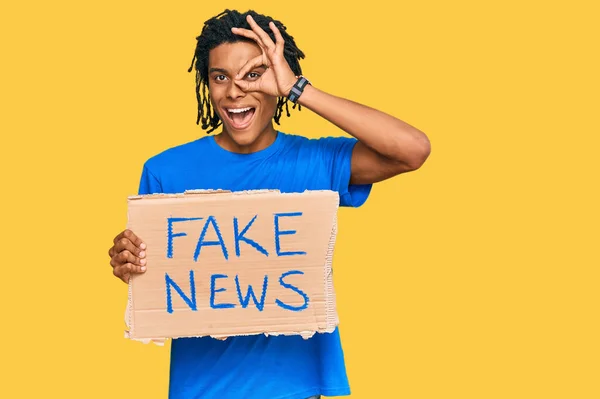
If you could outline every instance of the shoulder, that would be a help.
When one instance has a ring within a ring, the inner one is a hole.
[[[355,137],[341,136],[327,136],[315,138],[310,138],[302,136],[294,136],[293,140],[294,145],[298,147],[300,152],[311,158],[314,161],[319,161],[329,165],[348,165],[352,157],[354,148],[358,141]]]
[[[357,141],[355,138],[342,136],[326,136],[313,138],[301,135],[285,133],[283,133],[287,147],[298,147],[310,150],[321,150],[325,151],[340,148],[347,146],[353,147]]]
[[[159,173],[161,170],[173,168],[182,163],[190,161],[199,156],[203,148],[208,148],[208,141],[211,137],[207,136],[166,149],[148,158],[144,164],[145,168],[155,173]]]
[[[353,151],[358,140],[352,137],[344,136],[327,136],[312,138],[304,136],[290,134],[286,134],[284,148],[285,154],[295,158],[305,160],[311,163],[319,163],[324,165],[329,168],[336,168],[340,166],[344,167],[349,166],[353,155]]]

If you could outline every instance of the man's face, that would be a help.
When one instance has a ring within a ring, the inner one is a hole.
[[[248,42],[238,42],[234,43],[223,43],[209,52],[208,72],[209,90],[213,106],[223,122],[224,131],[233,141],[234,147],[243,147],[247,150],[255,150],[262,133],[274,132],[272,121],[275,112],[277,101],[276,97],[257,92],[244,92],[235,84],[233,79],[237,73],[248,61],[261,54],[261,49],[257,44]],[[263,67],[252,69],[243,79],[253,81],[265,72]]]

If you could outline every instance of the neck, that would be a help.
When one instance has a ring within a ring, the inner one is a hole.
[[[272,122],[258,135],[254,141],[247,143],[240,143],[234,140],[232,135],[226,130],[225,126],[223,126],[223,132],[215,136],[215,141],[223,148],[231,152],[243,154],[248,154],[260,151],[270,146],[275,140],[277,136],[277,132],[274,128]]]

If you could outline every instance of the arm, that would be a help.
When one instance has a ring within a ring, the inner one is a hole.
[[[399,174],[417,169],[424,163],[430,152],[430,143],[425,134],[404,122],[382,112],[354,102],[334,96],[308,85],[299,99],[299,103],[331,122],[358,140],[353,152],[350,184],[365,184],[377,182]],[[285,42],[279,30],[272,21],[269,25],[276,39],[275,44],[264,30],[258,26],[251,16],[246,16],[252,30],[232,28],[233,33],[252,39],[262,48],[262,54],[250,60],[241,68],[234,82],[245,91],[260,91],[270,95],[287,97],[297,79],[283,55]],[[267,69],[257,81],[247,82],[242,79],[252,68],[267,65]]]
[[[351,184],[368,184],[384,180],[405,172],[416,170],[424,163],[430,153],[430,144],[426,135],[422,132],[408,124],[396,118],[370,107],[326,93],[308,84],[297,102],[326,119],[358,140],[352,156]]]

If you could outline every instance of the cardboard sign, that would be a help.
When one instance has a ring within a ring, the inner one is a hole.
[[[204,336],[222,337],[257,334],[310,336],[317,332],[332,332],[338,324],[331,265],[336,236],[336,226],[339,197],[335,191],[309,191],[291,194],[260,190],[247,192],[195,191],[172,195],[131,196],[128,201],[128,227],[146,243],[147,271],[130,279],[128,309],[126,319],[129,330],[125,335],[132,339],[155,339]]]

